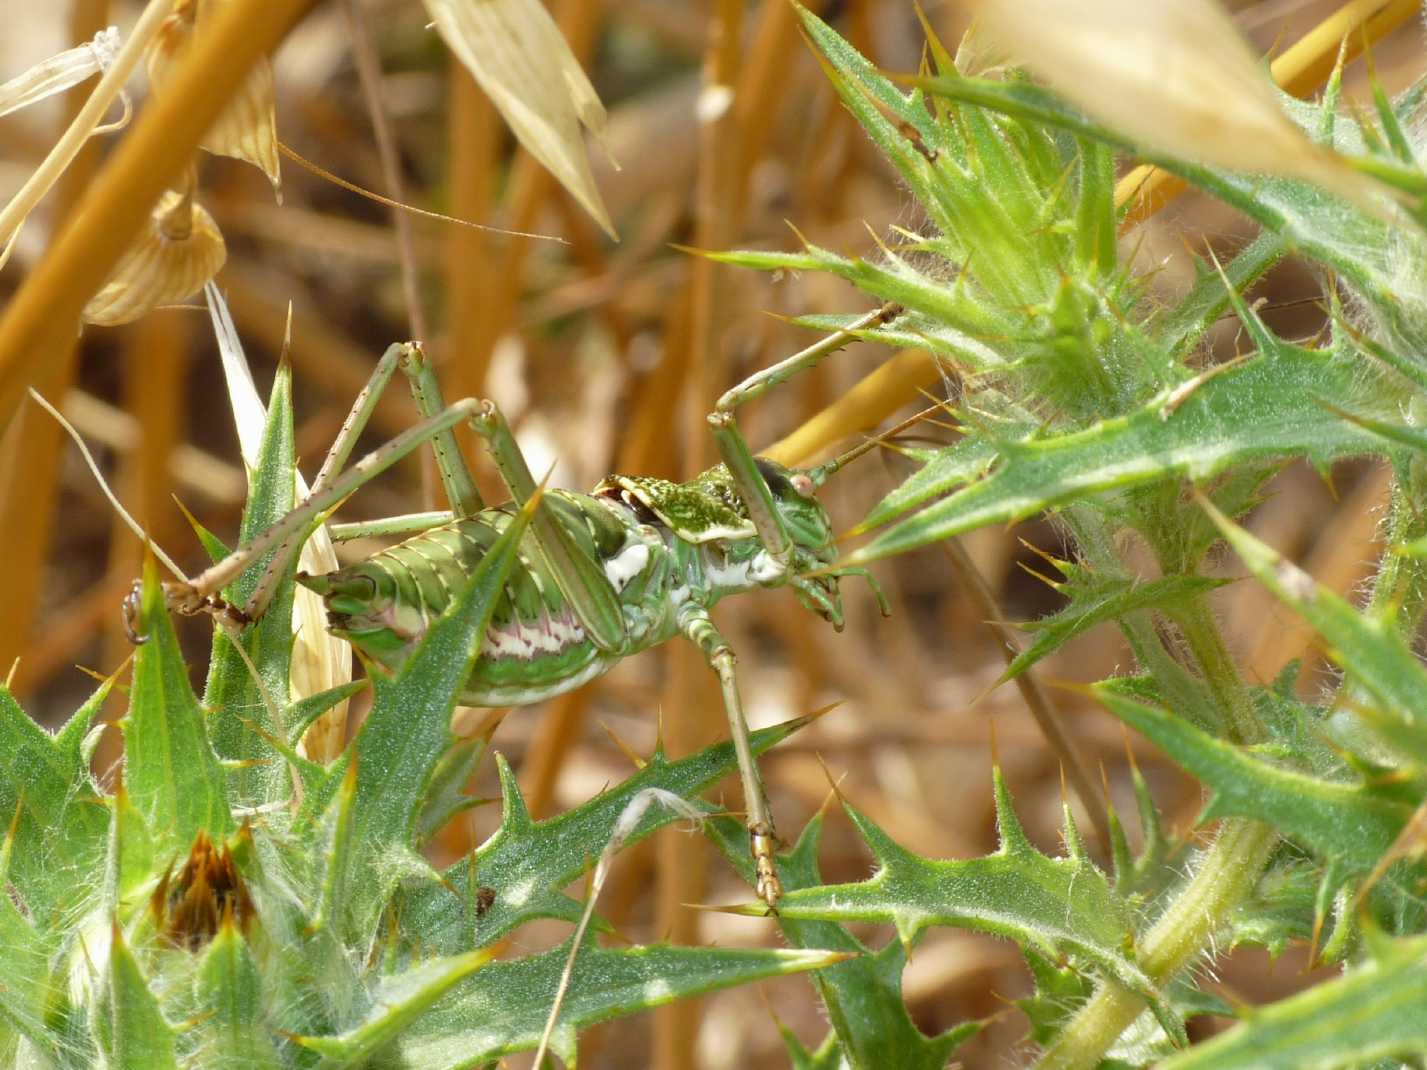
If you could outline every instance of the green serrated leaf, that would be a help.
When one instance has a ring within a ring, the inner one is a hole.
[[[273,724],[267,701],[249,669],[223,628],[215,628],[203,705],[214,711],[212,738],[214,750],[225,760],[244,763],[230,774],[234,800],[241,805],[257,805],[285,798],[290,790],[283,761],[276,761],[265,740],[243,722],[250,722],[279,738],[288,738],[284,725]],[[240,529],[240,543],[245,543],[292,511],[295,493],[295,453],[290,373],[285,363],[275,374],[257,465],[249,471],[249,492]],[[263,617],[245,630],[241,640],[271,701],[280,710],[287,704],[292,643],[292,582],[289,576],[283,578]],[[241,607],[253,593],[280,549],[276,548],[255,560],[222,594]]]
[[[13,834],[7,876],[32,919],[44,929],[56,922],[90,889],[89,879],[104,849],[108,821],[83,756],[82,741],[110,690],[107,681],[71,719],[59,735],[53,738],[27,715],[6,688],[0,686],[0,828],[8,828],[7,839]]]
[[[854,1070],[872,1070],[893,1066],[910,1070],[943,1070],[953,1051],[982,1028],[981,1022],[967,1022],[935,1037],[926,1037],[912,1022],[902,997],[901,981],[907,954],[902,942],[893,940],[874,954],[842,926],[831,922],[801,920],[779,914],[777,921],[791,945],[806,949],[821,948],[855,953],[858,957],[809,975],[831,1020],[845,1065]],[[807,824],[791,852],[778,856],[779,873],[786,891],[816,887],[823,883],[816,863],[823,818],[818,814]],[[754,883],[753,865],[747,848],[747,832],[742,824],[726,817],[707,821],[705,829],[750,885]]]
[[[209,744],[206,719],[190,685],[185,666],[151,558],[145,563],[142,602],[142,627],[148,639],[135,653],[129,712],[124,720],[126,785],[135,806],[144,817],[150,832],[170,850],[186,850],[201,829],[217,843],[233,828],[226,792],[226,774]]]
[[[1077,955],[1126,987],[1154,998],[1155,986],[1127,953],[1134,931],[1129,908],[1115,896],[1104,876],[1084,857],[1053,859],[1036,851],[1019,826],[998,770],[994,777],[1002,845],[994,855],[966,860],[927,860],[901,848],[868,817],[845,802],[844,807],[872,851],[879,868],[868,881],[816,887],[790,892],[778,904],[782,918],[845,922],[872,921],[894,924],[902,941],[910,945],[927,926],[946,925],[1003,936],[1052,958],[1065,954]]]
[[[1427,936],[1383,944],[1371,960],[1335,980],[1323,982],[1302,993],[1257,1010],[1247,1021],[1158,1065],[1163,1070],[1330,1070],[1374,1066],[1379,1059],[1418,1057],[1427,1047]]]
[[[851,1070],[851,1065],[844,1057],[835,1032],[828,1035],[816,1051],[809,1051],[790,1030],[780,1025],[780,1030],[792,1070]]]
[[[723,742],[673,762],[657,751],[636,774],[580,806],[539,823],[530,818],[509,765],[499,755],[497,764],[502,786],[502,818],[500,830],[472,854],[443,871],[441,883],[410,889],[402,910],[413,930],[421,932],[426,950],[449,955],[474,946],[486,946],[527,921],[548,916],[576,922],[582,908],[559,890],[586,870],[602,852],[621,813],[635,795],[648,788],[660,788],[691,800],[735,769],[736,761],[732,742]],[[801,718],[754,732],[751,737],[752,752],[758,756],[811,721]],[[631,846],[660,828],[680,819],[666,807],[652,807],[626,842]],[[478,891],[489,890],[482,910]]]
[[[576,1032],[600,1022],[647,1010],[679,999],[766,978],[812,970],[836,963],[842,956],[832,952],[675,947],[663,945],[609,951],[587,943],[576,962],[574,976],[552,1040],[552,1049],[569,1065],[575,1065]],[[456,1070],[536,1046],[569,953],[568,943],[547,952],[515,961],[492,963],[444,997],[396,1040],[394,1050],[401,1064],[431,1070]]]
[[[1410,806],[1378,794],[1369,785],[1328,781],[1276,765],[1245,750],[1210,735],[1166,711],[1123,696],[1111,683],[1094,686],[1091,691],[1109,711],[1152,741],[1170,757],[1213,790],[1213,796],[1202,818],[1236,815],[1267,822],[1324,857],[1331,858],[1354,871],[1371,870],[1412,815]]]
[[[1196,576],[1176,575],[1140,583],[1135,577],[1098,574],[1082,566],[1063,561],[1060,566],[1068,581],[1055,587],[1070,603],[1054,613],[1022,626],[1034,635],[1031,644],[1015,657],[998,680],[998,684],[1012,679],[1077,636],[1099,623],[1111,621],[1138,610],[1171,608],[1206,594],[1229,581]]]
[[[116,923],[113,929],[103,990],[95,1025],[100,1047],[106,1057],[105,1066],[117,1070],[177,1070],[173,1030],[163,1018],[159,1005]]]
[[[1374,701],[1375,707],[1358,710],[1390,745],[1417,761],[1427,763],[1427,710],[1421,699],[1427,692],[1427,672],[1391,620],[1357,613],[1350,604],[1213,509],[1205,507],[1247,568],[1282,602],[1301,616],[1326,640],[1326,651]]]
[[[891,492],[869,512],[866,518],[853,530],[859,533],[885,524],[984,476],[998,457],[995,443],[984,436],[976,435],[964,438],[943,449],[931,451],[922,467]],[[1019,428],[1020,435],[1029,434],[1031,427]]]
[[[196,978],[196,994],[201,1016],[201,1065],[207,1070],[277,1070],[282,1065],[272,1038],[264,1023],[262,976],[243,935],[233,924],[224,922],[206,949]]]
[[[1287,244],[1281,236],[1266,229],[1219,271],[1198,264],[1195,281],[1188,293],[1176,304],[1153,317],[1146,327],[1175,356],[1187,356],[1229,306],[1230,292],[1243,293],[1287,253]]]
[[[903,521],[848,557],[851,562],[865,562],[908,550],[979,527],[1010,523],[1089,494],[1170,479],[1206,479],[1232,466],[1269,457],[1305,455],[1320,467],[1341,456],[1375,452],[1381,448],[1372,435],[1357,426],[1326,416],[1323,403],[1360,395],[1361,367],[1339,355],[1275,342],[1257,357],[1206,381],[1171,409],[1169,398],[1159,398],[1130,415],[1105,421],[1084,430],[1047,438],[1000,444],[1001,462],[990,475]]]
[[[458,956],[425,962],[403,973],[383,978],[376,990],[372,1008],[360,1024],[336,1036],[310,1036],[294,1038],[301,1046],[319,1054],[333,1066],[357,1066],[378,1050],[401,1037],[411,1025],[454,987],[488,963],[493,955],[489,950],[477,950]]]

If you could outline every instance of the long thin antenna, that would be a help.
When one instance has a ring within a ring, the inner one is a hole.
[[[942,405],[932,405],[909,417],[893,427],[869,438],[842,454],[822,464],[809,469],[806,473],[816,487],[820,487],[836,472],[873,449],[886,444],[887,440],[899,434],[944,408]]]
[[[82,437],[59,410],[34,389],[30,388],[29,395],[54,418],[75,442],[101,490],[117,513],[136,536],[149,546],[157,559],[180,581],[188,582],[186,574],[151,538],[144,528],[128,512],[111,489]]]

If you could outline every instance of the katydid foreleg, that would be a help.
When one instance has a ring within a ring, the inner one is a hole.
[[[770,560],[768,583],[780,582],[792,567],[792,540],[786,525],[775,505],[773,494],[736,422],[735,409],[798,373],[815,366],[827,356],[852,340],[856,331],[890,322],[903,312],[901,306],[889,302],[851,324],[791,356],[755,374],[723,394],[708,418],[722,458]],[[793,478],[808,480],[806,493],[810,496],[815,487],[807,475],[800,473]]]

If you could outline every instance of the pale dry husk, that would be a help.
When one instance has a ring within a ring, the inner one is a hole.
[[[132,322],[157,307],[182,301],[199,291],[221,269],[227,257],[223,238],[211,215],[185,195],[171,190],[161,198],[144,230],[116,266],[112,276],[83,309],[84,323],[109,326]]]
[[[257,166],[266,174],[280,200],[281,196],[280,162],[276,130],[274,82],[270,63],[265,59],[258,62],[241,88],[201,142],[200,147],[211,153],[239,159]],[[161,87],[179,59],[189,46],[200,24],[212,16],[217,5],[227,0],[175,0],[174,11],[165,22],[147,57],[149,76],[155,88]]]
[[[541,0],[425,0],[426,8],[441,36],[490,98],[522,145],[563,185],[612,238],[615,231],[591,173],[581,124],[599,139],[606,121],[605,108]]]

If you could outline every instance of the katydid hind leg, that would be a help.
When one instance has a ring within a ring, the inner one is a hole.
[[[745,801],[746,823],[750,838],[750,849],[754,862],[756,895],[771,909],[775,909],[783,893],[774,856],[777,840],[772,814],[751,745],[749,729],[744,715],[737,682],[735,655],[705,609],[689,604],[680,615],[679,626],[684,635],[697,645],[719,680]]]
[[[484,508],[484,502],[452,428],[434,435],[431,443],[442,485],[452,511],[459,517],[473,517]],[[400,366],[407,378],[412,395],[423,417],[432,417],[446,408],[435,372],[419,344],[412,342],[402,347]]]
[[[621,603],[600,562],[582,554],[569,533],[556,518],[553,512],[542,504],[536,509],[529,526],[529,537],[546,560],[562,594],[592,642],[603,652],[617,654],[626,653],[627,632]],[[493,460],[516,505],[521,507],[536,494],[537,486],[523,455],[503,415],[493,402],[484,401],[470,425],[485,439]]]

